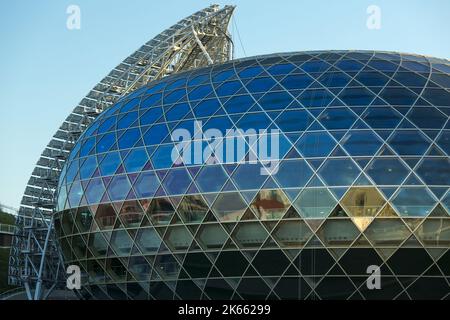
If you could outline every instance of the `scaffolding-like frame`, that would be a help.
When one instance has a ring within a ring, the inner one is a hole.
[[[80,136],[93,120],[103,111],[110,107],[122,97],[147,83],[177,72],[201,67],[216,63],[223,63],[233,58],[233,43],[227,28],[235,7],[212,5],[178,22],[145,44],[116,67],[89,92],[68,116],[59,128],[42,153],[27,184],[16,221],[16,231],[13,238],[9,262],[9,281],[11,285],[24,286],[28,299],[33,300],[46,299],[55,288],[63,288],[65,284],[65,274],[63,258],[55,238],[53,220],[56,207],[57,187],[60,173],[70,152]]]

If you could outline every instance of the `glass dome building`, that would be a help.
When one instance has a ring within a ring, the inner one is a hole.
[[[449,299],[450,289],[450,65],[449,61],[416,55],[367,51],[327,51],[278,54],[244,59],[177,74],[152,82],[128,95],[100,115],[80,137],[63,169],[58,186],[58,209],[55,226],[66,265],[79,265],[83,273],[82,290],[86,298],[111,299]],[[380,266],[381,289],[371,290],[367,287],[370,266]],[[173,136],[173,132],[186,132],[190,138],[183,146]],[[263,153],[259,143],[269,136],[273,138]],[[269,157],[277,170],[264,173]],[[194,151],[187,156],[185,146]]]

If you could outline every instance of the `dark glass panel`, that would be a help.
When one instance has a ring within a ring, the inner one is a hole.
[[[261,78],[257,78],[253,80],[246,84],[247,89],[252,93],[257,93],[266,92],[276,85],[276,83],[272,78],[268,77],[265,77]]]
[[[339,95],[339,97],[346,105],[351,106],[366,106],[370,104],[370,103],[374,98],[374,94],[369,91],[368,89],[364,88],[345,88]]]
[[[163,113],[161,108],[159,107],[157,108],[153,108],[147,111],[142,115],[140,117],[140,125],[142,126],[149,125],[153,124],[156,120],[160,119]]]
[[[417,98],[417,95],[411,91],[407,89],[403,88],[392,88],[388,87],[383,90],[380,95],[385,101],[392,105],[397,105],[408,106],[413,105]]]
[[[236,113],[242,113],[248,111],[254,104],[255,103],[251,96],[247,95],[242,95],[238,96],[231,97],[224,105],[225,110],[229,113],[231,114]]]
[[[140,228],[136,237],[136,243],[143,254],[147,255],[148,254],[152,254],[156,253],[161,245],[161,239],[158,234],[155,230],[154,228]]]
[[[346,129],[350,128],[353,123],[355,122],[356,118],[354,114],[350,110],[346,108],[329,108],[324,111],[318,118],[321,123],[329,130],[340,129]]]
[[[377,150],[381,147],[382,142],[370,131],[362,131],[352,130],[345,136],[341,142],[342,145],[347,151],[351,156],[371,156],[375,154]]]
[[[415,107],[407,116],[417,127],[427,129],[441,129],[447,121],[447,117],[445,116],[435,108],[431,107]]]
[[[186,116],[186,115],[190,110],[189,104],[185,103],[181,103],[181,104],[174,105],[170,110],[166,112],[165,116],[168,122],[173,121],[180,120]]]
[[[399,123],[402,117],[390,107],[372,107],[367,110],[363,116],[363,118],[371,127],[375,129],[382,128],[395,128]]]
[[[401,216],[410,217],[422,217],[428,215],[431,211],[436,202],[433,198],[428,190],[424,188],[420,187],[404,187],[399,191],[392,201],[393,204]]]
[[[141,136],[140,130],[139,128],[136,128],[132,129],[126,130],[124,134],[120,137],[118,142],[120,150],[121,149],[125,149],[133,147]]]
[[[216,192],[220,191],[227,180],[227,176],[224,171],[220,165],[207,165],[202,168],[200,172],[196,178],[196,182],[202,192]]]
[[[220,193],[212,208],[216,214],[220,221],[238,221],[244,213],[247,208],[246,203],[242,199],[239,193]]]
[[[138,117],[138,113],[136,112],[129,112],[131,113],[127,113],[122,116],[120,116],[118,121],[117,124],[117,129],[124,129],[129,127],[136,121]]]
[[[108,187],[108,193],[112,201],[123,200],[126,198],[131,188],[131,186],[127,177],[128,176],[122,175],[117,175],[119,176],[114,176],[114,177]]]
[[[313,81],[313,79],[309,76],[305,74],[296,74],[294,75],[290,75],[283,79],[280,83],[288,90],[304,89],[308,87]]]
[[[220,107],[218,100],[214,99],[209,99],[201,102],[195,107],[194,112],[195,116],[200,118],[202,117],[206,117],[211,116],[217,112],[217,111]]]
[[[178,213],[185,223],[198,223],[202,222],[205,216],[208,211],[208,207],[200,195],[193,195],[191,196],[187,196],[183,198],[178,207],[177,211]]]
[[[169,133],[166,125],[164,124],[159,124],[152,126],[144,135],[144,140],[146,145],[153,145],[160,144]]]
[[[153,225],[165,225],[169,224],[172,217],[175,211],[169,199],[159,198],[161,199],[153,199],[151,203],[146,212],[150,219]]]
[[[450,185],[450,158],[425,158],[416,171],[423,180],[427,185],[446,185],[446,186]]]
[[[390,146],[400,155],[423,155],[428,148],[430,144],[423,134],[418,131],[406,130],[408,131],[399,131],[395,132],[393,137],[389,141]]]
[[[329,186],[347,186],[352,184],[359,174],[359,170],[355,164],[349,159],[328,159],[319,171],[320,175]]]
[[[153,172],[144,172],[142,173],[141,173],[134,186],[135,191],[138,198],[147,198],[151,197],[155,194],[157,190],[160,185],[160,183],[155,173]]]
[[[319,107],[324,107],[328,105],[334,98],[334,96],[326,90],[321,89],[317,89],[311,90],[313,89],[309,90],[306,90],[300,95],[298,99],[303,106],[308,108]]]
[[[305,185],[312,175],[312,171],[309,167],[304,160],[285,160],[281,162],[278,170],[274,176],[275,178],[282,188],[297,188],[302,187]]]
[[[112,147],[116,140],[116,138],[115,133],[109,133],[97,138],[96,151],[98,153],[102,153],[107,151]]]
[[[101,174],[104,176],[111,175],[115,173],[121,162],[120,155],[116,152],[112,152],[114,153],[108,153],[102,161],[99,166]]]
[[[327,132],[318,132],[316,133],[305,133],[302,137],[296,144],[297,149],[300,151],[303,156],[308,157],[320,157],[327,156],[332,150],[335,147],[336,143]]]
[[[377,185],[399,185],[406,177],[409,171],[398,159],[393,159],[389,158],[387,159],[379,158],[374,160],[373,160],[366,170],[370,177],[374,180]]]
[[[304,110],[289,110],[283,112],[275,121],[278,126],[283,132],[287,132],[302,131],[306,129],[313,121],[312,117]]]
[[[143,148],[137,148],[139,149],[135,149],[131,150],[129,154],[128,154],[123,162],[126,170],[128,173],[141,171],[141,170],[148,160],[147,151]]]
[[[272,93],[268,93],[262,97],[259,101],[259,103],[264,110],[276,110],[285,109],[293,100],[291,96],[288,93],[284,92],[270,92]]]
[[[191,179],[185,168],[180,168],[178,169],[173,169],[168,172],[163,182],[163,184],[168,194],[175,195],[184,194],[191,183]]]

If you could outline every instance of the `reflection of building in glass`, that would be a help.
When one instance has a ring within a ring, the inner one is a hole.
[[[173,75],[142,87],[100,115],[76,144],[61,175],[56,226],[67,264],[80,264],[86,276],[83,295],[96,297],[172,299],[261,298],[407,298],[448,297],[450,227],[450,129],[450,82],[448,61],[407,54],[361,51],[326,51],[281,54],[244,59]],[[196,120],[202,120],[203,131],[214,127],[225,135],[227,129],[280,129],[278,171],[271,176],[260,175],[262,164],[227,161],[218,157],[203,165],[172,164],[169,154],[175,148],[169,133],[178,128],[192,129]],[[366,270],[369,265],[380,265],[383,276],[381,291],[370,291],[365,287]]]

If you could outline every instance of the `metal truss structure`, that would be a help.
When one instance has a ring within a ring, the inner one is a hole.
[[[28,299],[36,300],[45,299],[54,289],[65,285],[65,274],[62,257],[54,236],[53,215],[56,205],[56,189],[60,173],[71,150],[82,133],[97,116],[125,95],[147,83],[177,72],[196,68],[216,63],[223,63],[233,58],[233,43],[227,28],[234,10],[234,5],[221,8],[217,5],[212,5],[180,21],[148,42],[121,63],[96,85],[63,122],[42,153],[32,173],[23,196],[16,223],[16,229],[11,250],[9,265],[9,281],[11,285],[24,286]]]

